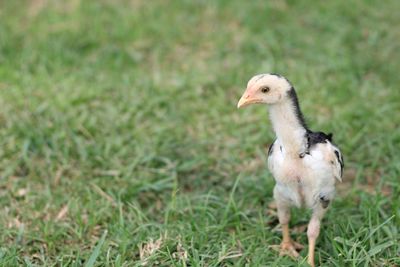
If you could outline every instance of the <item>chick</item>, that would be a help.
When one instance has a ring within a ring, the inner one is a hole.
[[[268,167],[276,182],[273,192],[278,211],[278,218],[282,228],[281,254],[288,254],[295,257],[299,255],[296,250],[303,247],[291,239],[289,231],[290,208],[304,206],[312,210],[312,215],[307,230],[309,250],[308,255],[308,262],[311,266],[315,266],[314,258],[315,244],[320,232],[320,223],[335,194],[335,182],[341,180],[344,164],[341,152],[332,142],[332,135],[321,132],[313,132],[307,126],[300,108],[296,92],[289,80],[279,74],[260,74],[251,78],[243,95],[237,104],[238,108],[257,103],[268,105],[270,118],[276,139],[270,147],[268,153]]]

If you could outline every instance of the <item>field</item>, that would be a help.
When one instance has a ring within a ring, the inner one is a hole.
[[[265,106],[254,106],[238,110],[236,106],[249,78],[257,73],[272,72],[286,75],[296,87],[302,108],[311,129],[334,133],[334,139],[343,152],[346,164],[343,182],[338,187],[338,196],[324,219],[316,253],[318,266],[400,266],[400,74],[400,1],[238,1],[143,1],[103,0],[97,1],[3,0],[0,6],[0,266],[306,266],[306,248],[298,260],[280,256],[270,247],[280,243],[281,235],[272,202],[273,179],[267,170],[266,159],[267,149],[274,137]],[[306,245],[305,226],[309,218],[308,210],[292,210],[293,238]]]

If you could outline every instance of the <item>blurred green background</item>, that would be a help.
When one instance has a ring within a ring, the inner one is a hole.
[[[236,104],[249,78],[257,73],[275,72],[286,76],[296,87],[304,113],[312,129],[332,132],[345,157],[346,167],[343,183],[339,185],[337,199],[324,219],[322,232],[317,245],[317,263],[324,266],[400,266],[400,152],[400,74],[400,1],[172,1],[73,0],[69,1],[35,0],[3,0],[0,6],[0,266],[156,266],[297,266],[305,264],[306,248],[298,261],[279,256],[270,246],[281,242],[275,212],[271,207],[273,180],[266,167],[266,151],[274,136],[264,106],[236,110]],[[306,244],[304,227],[310,215],[304,210],[295,210],[293,214],[294,239]]]

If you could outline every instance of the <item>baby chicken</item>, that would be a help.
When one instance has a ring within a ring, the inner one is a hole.
[[[285,77],[277,74],[261,74],[255,76],[248,82],[246,90],[238,103],[238,108],[257,103],[269,105],[269,113],[276,139],[270,147],[268,153],[268,167],[276,182],[273,193],[277,205],[279,221],[282,227],[283,239],[281,245],[281,253],[285,253],[295,257],[299,255],[297,251],[302,246],[292,240],[289,233],[290,207],[300,207],[304,206],[312,210],[312,214],[307,231],[309,247],[308,256],[308,263],[314,267],[314,253],[316,240],[320,231],[320,222],[335,194],[335,180],[341,181],[344,163],[340,150],[332,142],[332,135],[321,132],[313,132],[307,126],[299,106],[297,95],[293,86]]]

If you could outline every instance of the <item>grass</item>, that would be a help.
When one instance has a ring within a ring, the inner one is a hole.
[[[237,111],[236,104],[248,79],[255,73],[276,72],[286,75],[296,86],[303,110],[312,129],[332,132],[345,157],[346,171],[336,199],[325,218],[317,247],[317,262],[323,266],[400,266],[400,130],[399,102],[400,66],[399,1],[310,1],[105,1],[83,1],[20,0],[0,2],[0,241],[0,266],[156,266],[296,266],[305,264],[306,248],[298,261],[279,256],[269,246],[281,242],[276,217],[268,205],[272,200],[273,179],[266,169],[266,150],[274,137],[264,109],[259,106]],[[293,210],[292,226],[300,230],[310,217],[306,210]],[[293,237],[304,244],[307,240],[305,231],[298,230]]]

